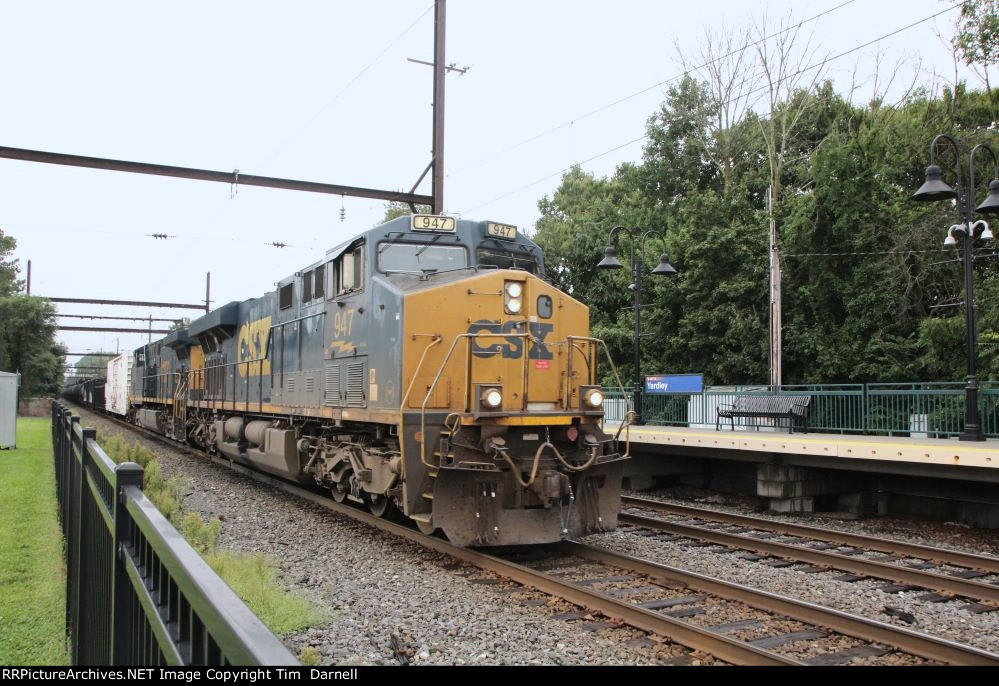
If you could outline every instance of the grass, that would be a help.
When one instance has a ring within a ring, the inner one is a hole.
[[[65,566],[63,560],[63,542],[58,523],[49,419],[41,418],[19,418],[17,422],[18,449],[0,452],[0,482],[3,492],[0,502],[0,665],[69,665],[65,629]]]
[[[197,513],[182,510],[183,494],[190,489],[188,483],[180,478],[164,479],[153,453],[136,442],[130,444],[118,434],[100,440],[100,444],[115,462],[133,461],[144,467],[143,489],[146,495],[220,576],[274,634],[280,635],[318,624],[325,619],[324,614],[310,602],[288,590],[281,582],[277,563],[261,553],[246,553],[218,549],[221,522],[217,519],[206,521]]]
[[[206,558],[209,563],[271,631],[279,635],[288,633],[320,623],[324,618],[324,614],[307,600],[282,589],[277,564],[271,559],[260,553],[244,553],[225,550],[217,550]]]

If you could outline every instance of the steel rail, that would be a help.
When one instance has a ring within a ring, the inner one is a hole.
[[[327,496],[216,456],[206,456],[212,461],[355,520],[437,552],[445,554],[484,570],[497,574],[517,583],[560,598],[576,605],[597,611],[611,619],[619,620],[633,627],[662,636],[691,649],[706,652],[722,660],[740,665],[801,665],[798,661],[710,631],[563,580],[470,548],[457,547],[443,539],[428,536],[410,528],[369,514],[349,505],[337,503]]]
[[[999,665],[999,655],[970,646],[826,607],[742,585],[664,565],[651,561],[577,542],[555,544],[559,550],[572,555],[636,572],[657,580],[681,584],[692,589],[742,603],[758,609],[782,615],[812,625],[821,626],[842,634],[868,641],[889,645],[903,652],[935,661],[956,665]]]
[[[999,586],[974,581],[932,572],[893,565],[869,560],[857,559],[851,556],[782,543],[761,540],[747,535],[726,533],[632,514],[619,513],[618,523],[626,523],[730,547],[738,548],[868,576],[874,577],[975,599],[999,602]]]
[[[899,554],[949,565],[960,566],[999,574],[999,558],[932,547],[838,531],[770,520],[761,518],[675,504],[622,495],[622,505],[630,505],[683,516],[695,517],[789,535],[800,536],[832,543],[859,547],[892,554]]]

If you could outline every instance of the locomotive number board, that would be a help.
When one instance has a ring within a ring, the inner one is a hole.
[[[456,222],[453,217],[429,215],[412,215],[412,230],[417,231],[445,232],[452,233],[456,232]]]
[[[514,226],[490,222],[487,226],[487,233],[489,236],[506,239],[513,240],[517,239],[517,228]]]

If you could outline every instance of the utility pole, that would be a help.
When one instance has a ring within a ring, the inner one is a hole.
[[[445,77],[448,72],[456,72],[463,76],[468,71],[468,67],[460,68],[452,64],[445,64],[445,45],[446,31],[445,26],[446,0],[435,0],[434,60],[431,62],[407,57],[408,61],[433,67],[434,72],[433,91],[433,126],[431,160],[413,186],[409,195],[413,195],[428,174],[431,173],[431,185],[430,206],[432,214],[440,214],[444,212],[444,134],[445,112]],[[410,207],[414,213],[417,205],[409,199]]]
[[[431,213],[440,214],[444,209],[443,191],[444,163],[444,126],[445,74],[445,26],[446,0],[435,0],[434,66],[434,78],[433,97],[432,186],[431,190],[432,200]]]
[[[777,387],[782,384],[782,314],[781,291],[781,266],[777,243],[776,223],[774,216],[774,207],[773,186],[768,187],[767,204],[769,223],[769,260],[770,272],[769,295],[770,304],[769,317],[769,350],[770,386]]]

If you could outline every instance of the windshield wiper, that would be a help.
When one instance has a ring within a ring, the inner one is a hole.
[[[428,243],[421,247],[414,253],[414,257],[418,257],[420,255],[426,250],[441,237],[442,234],[435,234],[432,238]]]
[[[416,276],[420,278],[420,280],[426,280],[430,275],[438,273],[437,268],[424,268],[419,271],[410,270],[383,269],[382,272],[387,275],[394,274],[398,274]]]

